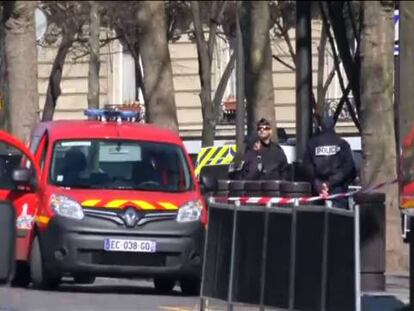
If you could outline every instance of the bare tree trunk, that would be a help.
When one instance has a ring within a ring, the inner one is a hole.
[[[90,34],[89,38],[90,52],[89,61],[88,84],[88,108],[99,108],[99,79],[100,59],[99,55],[100,49],[99,41],[100,33],[100,22],[99,5],[97,1],[90,1]]]
[[[414,2],[408,1],[402,1],[400,9],[400,28],[400,44],[399,51],[400,57],[399,61],[400,71],[400,101],[399,105],[400,111],[400,139],[402,144],[405,138],[409,136],[414,129],[414,101],[412,100],[414,97],[414,89],[412,86],[412,78],[414,75],[414,39],[412,31],[414,27]]]
[[[176,107],[174,95],[174,91],[172,69],[167,39],[166,19],[164,1],[141,1],[137,17],[137,21],[139,32],[140,51],[142,59],[144,75],[146,115],[147,121],[178,132],[178,124]]]
[[[145,94],[145,90],[143,74],[143,70],[140,61],[140,47],[138,38],[138,34],[136,25],[132,26],[127,23],[120,21],[113,24],[116,32],[120,38],[122,44],[127,47],[132,56],[134,60],[135,65],[136,97],[137,102],[139,98],[139,90],[141,90],[144,99],[146,98]]]
[[[7,65],[6,70],[9,88],[10,112],[10,127],[12,134],[23,140],[27,140],[32,130],[38,121],[38,112],[37,65],[37,55],[34,12],[37,2],[27,1],[16,1],[12,14],[6,23],[6,33],[5,40]]]
[[[242,19],[243,25],[242,29],[243,33],[243,40],[246,53],[245,62],[246,60],[245,71],[245,87],[247,103],[248,129],[249,133],[256,131],[256,122],[263,117],[269,120],[274,127],[274,140],[277,140],[276,130],[273,83],[272,70],[272,55],[269,36],[270,18],[269,5],[267,1],[247,1],[243,3],[243,15]]]
[[[42,117],[42,121],[48,121],[53,119],[53,115],[56,107],[58,97],[60,96],[61,92],[60,84],[61,82],[64,64],[68,52],[73,43],[74,33],[70,32],[66,32],[64,29],[62,40],[59,47],[57,54],[55,58],[49,78],[45,104]]]
[[[210,12],[209,35],[207,40],[205,39],[201,17],[201,9],[198,1],[191,1],[191,9],[194,26],[198,57],[199,73],[201,87],[200,96],[202,111],[203,122],[202,135],[202,146],[210,146],[214,144],[215,129],[217,124],[218,114],[218,110],[217,106],[221,103],[222,95],[220,96],[220,92],[224,92],[230,72],[227,78],[222,79],[219,93],[215,96],[215,100],[212,100],[212,93],[211,76],[212,70],[211,66],[213,57],[213,53],[216,40],[216,36],[217,26],[221,21],[226,2],[212,1],[211,4]],[[219,96],[220,98],[220,103],[218,103]]]
[[[0,23],[0,128],[4,130],[10,131],[9,126],[9,108],[7,104],[9,102],[8,95],[8,84],[6,72],[6,58],[5,35],[5,23],[9,17],[13,8],[13,2],[5,2],[0,6],[1,12],[2,23]]]
[[[139,45],[137,42],[134,46],[135,53],[134,51],[133,56],[135,64],[136,94],[136,101],[139,101],[139,93],[141,90],[143,98],[145,98],[145,90],[143,72],[141,64],[139,55],[140,55],[139,49]]]
[[[201,88],[199,96],[200,96],[203,122],[202,133],[202,146],[212,146],[214,143],[214,129],[216,124],[216,120],[214,114],[214,109],[211,97],[211,56],[209,52],[208,44],[205,40],[202,23],[201,22],[201,12],[198,1],[191,1],[191,7],[194,26],[197,49],[199,69],[199,73]],[[216,38],[208,38],[212,40]]]
[[[221,77],[214,95],[213,103],[214,107],[214,112],[217,120],[217,118],[218,118],[220,106],[224,95],[227,84],[230,77],[234,68],[236,57],[236,55],[237,54],[233,53],[230,58]]]
[[[364,13],[361,68],[361,117],[363,160],[362,180],[364,187],[375,185],[387,181],[391,181],[397,177],[396,168],[395,136],[393,98],[393,51],[394,39],[393,16],[393,1],[372,1],[364,3]],[[403,253],[403,243],[401,237],[401,228],[398,201],[398,191],[397,184],[392,184],[378,190],[386,194],[386,260],[387,272],[398,272],[408,269],[408,258]]]

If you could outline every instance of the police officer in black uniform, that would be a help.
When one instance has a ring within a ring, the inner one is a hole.
[[[269,121],[263,118],[257,123],[257,135],[253,135],[249,139],[244,157],[244,163],[242,173],[242,178],[249,180],[267,180],[271,179],[276,180],[281,180],[286,179],[287,161],[286,155],[280,145],[271,141],[272,129]]]
[[[315,193],[321,195],[325,195],[346,192],[349,184],[356,178],[356,172],[353,160],[351,148],[347,141],[341,138],[336,134],[334,129],[335,123],[333,117],[327,116],[321,120],[321,132],[310,139],[308,143],[304,156],[303,163],[306,174],[312,183]],[[335,204],[346,208],[346,201],[337,200]]]

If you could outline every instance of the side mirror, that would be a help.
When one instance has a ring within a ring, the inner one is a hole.
[[[200,180],[201,192],[204,193],[212,192],[216,190],[217,181],[216,178],[210,176],[202,175],[201,173],[200,178]]]
[[[33,189],[36,188],[36,183],[35,179],[33,175],[33,171],[31,169],[25,168],[17,168],[19,169],[14,169],[12,173],[12,180],[16,185],[21,186],[25,186],[29,187]]]

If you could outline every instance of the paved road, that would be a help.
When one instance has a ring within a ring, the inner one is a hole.
[[[93,285],[78,285],[67,283],[60,286],[59,290],[55,291],[41,291],[30,289],[6,288],[0,288],[0,311],[41,311],[45,310],[62,311],[69,311],[73,310],[80,311],[86,310],[95,311],[117,310],[152,311],[186,311],[194,310],[199,301],[199,297],[193,297],[183,296],[180,291],[178,286],[175,287],[173,292],[169,295],[159,295],[153,287],[152,282],[148,282],[137,280],[129,280],[98,278]]]
[[[29,289],[0,288],[0,311],[41,311],[45,310],[62,311],[77,311],[90,310],[105,311],[109,310],[154,311],[189,311],[198,310],[199,297],[182,296],[178,285],[170,295],[160,295],[155,291],[151,282],[132,280],[98,278],[94,285],[78,285],[66,283],[61,286],[58,291],[41,291]],[[387,276],[387,291],[366,293],[362,297],[362,311],[396,311],[409,310],[407,306],[409,298],[408,276]],[[211,300],[208,311],[221,311],[226,310],[224,304]],[[237,306],[233,310],[247,311],[259,309],[251,306]]]

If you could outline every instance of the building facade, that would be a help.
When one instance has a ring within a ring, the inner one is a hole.
[[[202,119],[199,95],[200,87],[196,45],[187,35],[183,35],[179,40],[169,44],[173,73],[175,95],[180,135],[186,140],[199,140],[201,136]],[[101,48],[100,87],[100,105],[115,105],[137,101],[143,102],[142,94],[137,94],[135,79],[135,63],[131,56],[117,40]],[[83,111],[87,106],[88,78],[88,56],[76,59],[72,53],[66,57],[61,85],[62,92],[57,104],[54,119],[73,119],[84,118]],[[288,134],[294,136],[295,132],[295,71],[273,58],[273,79],[275,103],[274,102],[277,126],[284,128]],[[38,83],[40,112],[43,110],[49,75],[57,50],[56,46],[38,48],[38,60],[39,78]],[[223,100],[223,108],[216,136],[230,139],[235,133],[235,127],[231,117],[225,115],[225,101],[232,101],[236,96],[236,79],[234,70],[228,84]],[[214,92],[232,52],[229,43],[224,39],[218,37],[212,67],[212,84]],[[312,76],[315,96],[317,91],[318,46],[320,42],[321,22],[313,20],[312,25],[312,60],[313,72]],[[293,62],[285,39],[272,37],[272,53],[285,62],[293,67]],[[326,101],[335,104],[341,96],[338,80],[335,76],[327,92]],[[357,132],[345,112],[337,127],[340,132],[349,134]],[[333,67],[333,61],[328,48],[325,57],[324,75],[325,79]],[[294,29],[289,32],[293,49],[295,46],[295,34]]]

